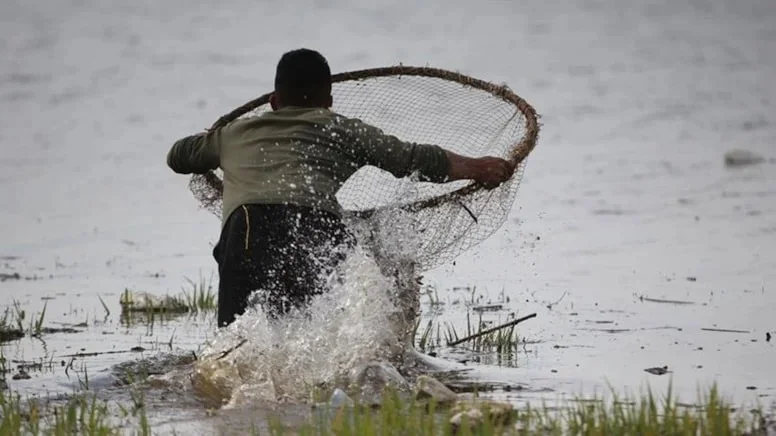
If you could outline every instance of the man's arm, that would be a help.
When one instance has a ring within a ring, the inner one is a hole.
[[[352,146],[357,161],[363,165],[371,165],[387,171],[397,178],[405,177],[415,172],[419,173],[420,180],[441,183],[446,182],[450,163],[446,152],[440,147],[433,145],[412,143],[403,141],[392,135],[385,134],[381,129],[356,119],[348,119],[345,125],[346,131],[350,137],[345,140]]]
[[[181,174],[203,174],[210,170],[214,170],[220,166],[221,131],[216,130],[184,137],[175,142],[167,154],[167,165],[175,172]]]
[[[350,127],[349,131],[355,133],[353,140],[357,147],[356,152],[362,159],[364,164],[376,166],[389,172],[396,177],[404,177],[418,170],[420,176],[420,180],[441,183],[465,179],[474,180],[489,189],[494,188],[510,178],[516,168],[508,161],[494,157],[471,158],[456,154],[436,145],[414,143],[402,141],[394,136],[385,134],[378,128],[355,120],[357,125]]]

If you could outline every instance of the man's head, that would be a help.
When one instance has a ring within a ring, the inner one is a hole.
[[[331,72],[327,61],[318,51],[302,48],[285,53],[278,62],[275,79],[275,89],[270,101],[272,108],[276,110],[285,106],[318,107],[328,108],[332,106],[331,87]]]

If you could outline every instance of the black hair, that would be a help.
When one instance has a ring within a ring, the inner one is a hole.
[[[331,73],[329,65],[325,57],[315,50],[301,48],[284,53],[277,65],[275,80],[275,93],[284,106],[317,106],[331,94]]]

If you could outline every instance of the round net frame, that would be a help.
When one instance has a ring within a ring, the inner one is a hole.
[[[451,261],[460,254],[489,237],[504,223],[514,203],[524,172],[526,159],[537,143],[539,130],[538,118],[534,108],[505,85],[498,85],[456,72],[436,68],[399,65],[339,73],[332,76],[333,111],[348,117],[357,118],[405,141],[438,145],[455,153],[470,157],[494,156],[510,160],[517,166],[509,181],[494,189],[486,189],[470,179],[441,184],[418,181],[412,177],[398,179],[386,172],[371,166],[361,168],[342,187],[336,196],[349,219],[369,223],[373,227],[401,220],[411,226],[414,237],[412,258],[416,269],[427,270]],[[219,170],[191,177],[190,188],[203,207],[220,217],[223,185]],[[240,118],[260,115],[271,110],[269,103],[271,92],[250,101],[219,118],[210,129],[216,129]]]

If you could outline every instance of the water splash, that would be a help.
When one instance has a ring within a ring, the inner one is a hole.
[[[195,390],[204,398],[227,408],[262,402],[307,402],[315,388],[348,387],[356,376],[357,369],[376,361],[395,361],[403,352],[418,310],[413,310],[418,295],[411,266],[411,257],[415,251],[408,220],[392,213],[352,224],[360,242],[340,267],[339,274],[335,273],[328,278],[329,291],[314,298],[306,312],[294,312],[279,320],[269,320],[260,307],[252,307],[229,326],[218,331],[195,367],[193,382]]]

